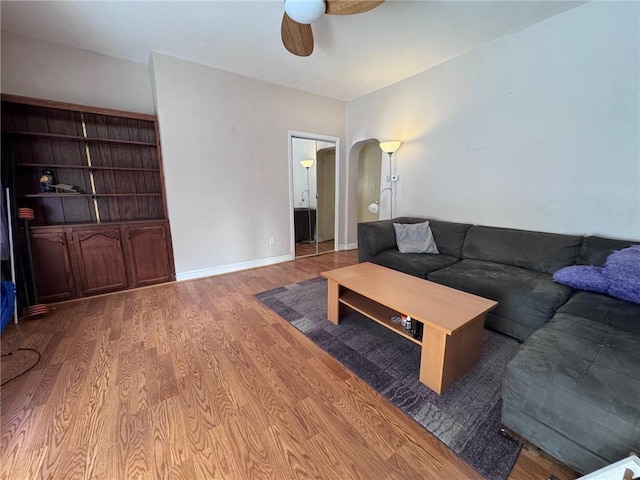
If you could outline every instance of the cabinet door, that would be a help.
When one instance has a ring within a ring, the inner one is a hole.
[[[33,260],[35,281],[38,292],[38,301],[44,303],[69,299],[76,297],[76,290],[73,278],[69,253],[64,229],[46,230],[38,231],[33,228],[30,235]]]
[[[90,227],[79,227],[71,229],[71,234],[74,252],[73,257],[76,278],[79,278],[80,288],[83,295],[92,295],[125,289],[128,285],[119,226],[94,228]]]
[[[125,225],[127,260],[133,287],[137,287],[165,282],[173,280],[173,268],[167,232],[167,225],[163,223],[148,225]]]

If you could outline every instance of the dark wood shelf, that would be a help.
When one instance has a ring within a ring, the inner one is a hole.
[[[37,198],[60,197],[132,197],[155,196],[161,196],[163,193],[116,193],[102,194],[98,193],[94,194],[88,193],[41,193],[39,194],[19,194],[18,197],[21,198]]]
[[[157,192],[159,193],[122,193],[100,194],[88,194],[89,196],[98,197],[141,197],[162,196],[162,193]]]
[[[163,218],[148,218],[146,219],[111,221],[89,222],[61,223],[53,223],[45,225],[34,225],[30,226],[31,231],[35,232],[39,231],[58,230],[66,228],[88,227],[93,228],[109,226],[130,225],[156,225],[160,224],[164,225],[168,225],[169,221]]]
[[[111,139],[79,136],[73,135],[48,133],[11,131],[2,131],[3,135],[28,136],[61,140],[82,141],[104,143],[109,143],[129,145],[133,145],[153,147],[157,147],[156,143],[127,140]]]
[[[33,210],[31,249],[34,260],[33,276],[41,302],[59,301],[139,287],[175,280],[175,272],[165,198],[159,132],[156,118],[152,116],[111,111],[35,99],[23,99],[2,95],[2,121],[3,163],[10,162],[12,183],[11,187],[19,205]],[[52,188],[45,192],[41,181],[41,169],[55,172],[51,184],[72,185],[82,193]],[[18,237],[21,252],[25,252],[25,235]],[[26,291],[21,298],[22,305],[28,303]]]
[[[53,168],[68,169],[99,170],[120,171],[157,172],[161,171],[157,168],[124,167],[104,166],[71,165],[65,164],[49,164],[27,163],[21,163],[16,165],[20,167]]]

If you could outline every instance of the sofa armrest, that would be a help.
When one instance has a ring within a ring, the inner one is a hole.
[[[396,248],[396,241],[395,232],[392,220],[385,220],[383,221],[378,221],[362,223],[358,223],[358,262],[365,262],[370,261],[379,253],[387,249]]]

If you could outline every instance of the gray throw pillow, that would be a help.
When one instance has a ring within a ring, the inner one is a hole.
[[[396,236],[396,242],[400,253],[430,253],[437,254],[439,253],[428,221],[423,223],[407,224],[393,223]]]

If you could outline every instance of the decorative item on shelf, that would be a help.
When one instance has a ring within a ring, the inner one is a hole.
[[[55,192],[53,186],[56,182],[55,176],[53,171],[49,169],[43,169],[39,180],[40,182],[41,190],[44,192]]]
[[[398,181],[399,179],[398,175],[393,173],[392,168],[392,154],[397,151],[401,144],[401,141],[386,141],[379,144],[381,150],[388,154],[389,160],[389,172],[386,180],[389,182],[389,186],[381,190],[380,191],[375,201],[368,206],[368,210],[372,213],[379,213],[379,206],[380,198],[383,192],[388,190],[390,193],[390,218],[393,218],[393,196],[394,192],[392,187],[393,183]]]
[[[424,328],[424,324],[422,322],[414,321],[415,326],[414,327],[413,338],[418,340],[422,340]]]
[[[413,331],[413,326],[414,322],[411,316],[407,315],[405,321],[405,327],[408,333],[412,333]]]
[[[58,193],[60,192],[67,193],[75,193],[84,194],[85,192],[79,187],[66,184],[54,184],[56,185],[52,185],[53,189]]]

